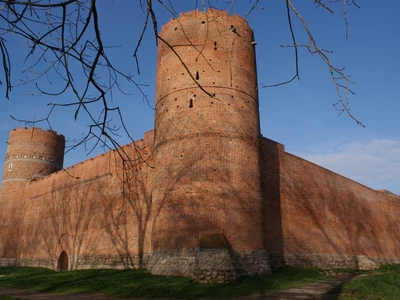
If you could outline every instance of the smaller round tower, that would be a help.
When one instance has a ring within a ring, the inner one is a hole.
[[[63,163],[65,140],[64,136],[50,130],[42,130],[36,127],[28,128],[23,128],[15,129],[11,132],[9,137],[6,156],[2,183],[4,188],[4,183],[40,178],[62,169]]]
[[[0,199],[0,205],[1,217],[4,228],[2,228],[0,235],[2,242],[2,247],[0,247],[0,257],[17,258],[19,224],[22,220],[23,204],[25,185],[28,180],[32,180],[40,178],[62,169],[63,165],[65,142],[65,137],[51,130],[43,130],[37,127],[27,128],[23,127],[11,131],[8,142],[3,174]]]

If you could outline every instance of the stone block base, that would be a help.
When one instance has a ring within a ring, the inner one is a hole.
[[[47,259],[21,259],[11,258],[0,258],[0,267],[7,266],[20,266],[35,267],[39,267],[51,269],[55,269],[56,264],[57,263]]]
[[[235,281],[237,277],[245,275],[259,275],[271,272],[271,267],[269,261],[268,253],[264,250],[248,251],[234,251],[226,249],[209,249],[177,250],[171,249],[169,250],[159,250],[153,252],[148,264],[147,269],[154,274],[170,276],[176,276],[180,275],[192,278],[196,281],[202,283],[225,283]]]
[[[83,269],[130,269],[143,268],[146,266],[148,259],[148,255],[144,255],[140,257],[138,255],[124,254],[119,255],[100,255],[78,256],[69,256],[68,261],[68,270]],[[10,259],[0,258],[0,266],[20,266],[41,267],[56,270],[57,268],[57,258],[53,259]]]
[[[346,268],[366,270],[375,269],[379,268],[380,265],[389,264],[400,264],[400,259],[394,258],[382,258],[362,256],[350,255],[339,255],[317,254],[285,254],[285,261],[287,265],[293,266],[316,267],[323,269],[342,268]]]
[[[192,276],[195,281],[201,283],[230,283],[236,281],[236,273],[231,255],[228,249],[206,249],[202,250],[196,250],[196,258],[194,274]]]
[[[147,265],[147,270],[153,274],[168,276],[181,276],[192,277],[194,272],[195,260],[195,250],[176,250],[172,249],[170,250],[161,250],[153,251]]]

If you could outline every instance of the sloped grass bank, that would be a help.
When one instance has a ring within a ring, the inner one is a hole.
[[[29,289],[43,292],[69,294],[74,293],[100,293],[115,297],[136,298],[178,298],[183,299],[236,297],[267,293],[271,291],[290,288],[305,285],[326,278],[317,268],[304,268],[286,267],[273,274],[240,278],[237,283],[224,285],[204,285],[193,283],[190,279],[183,277],[173,277],[155,276],[144,270],[79,270],[59,273],[48,269],[23,267],[1,267],[0,275],[6,275],[0,277],[0,286]]]
[[[347,283],[330,291],[329,294],[340,294],[340,298],[345,300],[350,299],[400,299],[400,265],[386,265],[381,267],[377,270],[359,272],[357,276]]]

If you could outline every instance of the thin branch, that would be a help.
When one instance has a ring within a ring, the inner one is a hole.
[[[298,51],[297,46],[294,46],[295,66],[295,73],[292,78],[286,81],[281,82],[276,84],[269,85],[265,85],[261,84],[263,88],[267,88],[276,87],[280,86],[285,85],[293,81],[297,78],[300,79],[299,76],[299,62]],[[297,45],[296,39],[293,28],[291,18],[289,2],[290,1],[286,0],[286,12],[289,29],[290,32],[293,45]]]

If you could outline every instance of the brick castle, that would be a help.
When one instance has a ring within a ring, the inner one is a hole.
[[[210,10],[206,12],[194,11],[182,14],[161,29],[158,52],[155,129],[146,133],[143,139],[63,169],[64,137],[52,131],[44,131],[38,128],[21,128],[13,130],[9,137],[1,190],[0,265],[18,265],[41,266],[61,270],[92,268],[133,268],[144,267],[156,274],[189,276],[200,282],[229,282],[244,274],[264,274],[285,264],[328,268],[333,267],[372,268],[384,263],[400,263],[400,197],[386,191],[376,191],[286,152],[283,145],[263,137],[260,132],[254,36],[251,29],[242,17],[228,15],[225,11]]]

